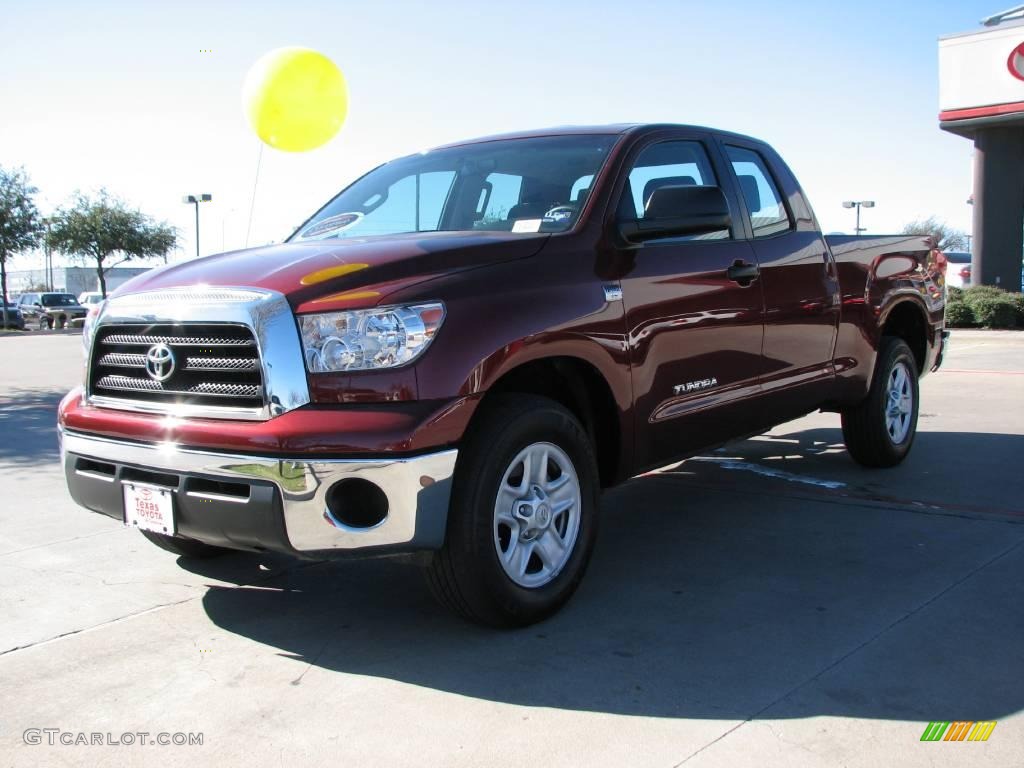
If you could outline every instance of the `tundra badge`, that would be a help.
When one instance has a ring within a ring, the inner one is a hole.
[[[712,377],[706,379],[688,382],[684,384],[675,385],[672,390],[676,395],[687,394],[692,392],[706,389],[718,385],[717,378]]]

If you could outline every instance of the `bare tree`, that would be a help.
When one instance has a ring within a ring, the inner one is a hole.
[[[962,231],[955,230],[933,216],[928,218],[910,221],[903,229],[903,234],[924,235],[932,237],[939,251],[966,251],[967,237]]]

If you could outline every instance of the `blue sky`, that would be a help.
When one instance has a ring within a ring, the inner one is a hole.
[[[324,148],[298,155],[265,150],[250,243],[277,241],[350,180],[382,160],[460,138],[545,125],[647,121],[697,123],[755,135],[773,143],[800,177],[826,231],[852,230],[853,213],[840,207],[843,199],[876,199],[878,206],[863,215],[869,234],[896,230],[911,218],[934,214],[969,232],[972,143],[938,130],[937,37],[977,28],[979,19],[1003,9],[1003,4],[970,0],[926,2],[737,2],[522,0],[514,3],[448,2],[299,2],[196,3],[8,2],[4,6],[5,44],[0,50],[0,165],[24,165],[43,194],[40,207],[49,212],[74,190],[105,187],[180,229],[179,259],[194,255],[192,208],[181,203],[183,193],[210,192],[215,200],[202,209],[201,250],[204,254],[243,245],[258,145],[241,112],[241,86],[248,67],[265,52],[284,45],[307,45],[331,56],[348,78],[351,100],[348,120],[337,137]]]

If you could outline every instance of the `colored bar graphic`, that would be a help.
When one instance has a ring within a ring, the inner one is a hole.
[[[996,726],[997,721],[933,721],[928,723],[919,741],[987,741]]]
[[[970,728],[974,723],[966,721],[954,721],[951,725],[944,739],[946,741],[962,741],[967,735]]]
[[[972,730],[968,740],[973,741],[987,741],[993,730],[996,724],[996,721],[983,721],[981,722],[977,722]]]

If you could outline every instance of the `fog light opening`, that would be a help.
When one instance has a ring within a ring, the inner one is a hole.
[[[382,523],[387,517],[389,509],[387,496],[380,487],[369,481],[358,478],[349,478],[336,483],[327,491],[326,500],[328,515],[331,522],[348,528],[359,529],[370,529]]]

